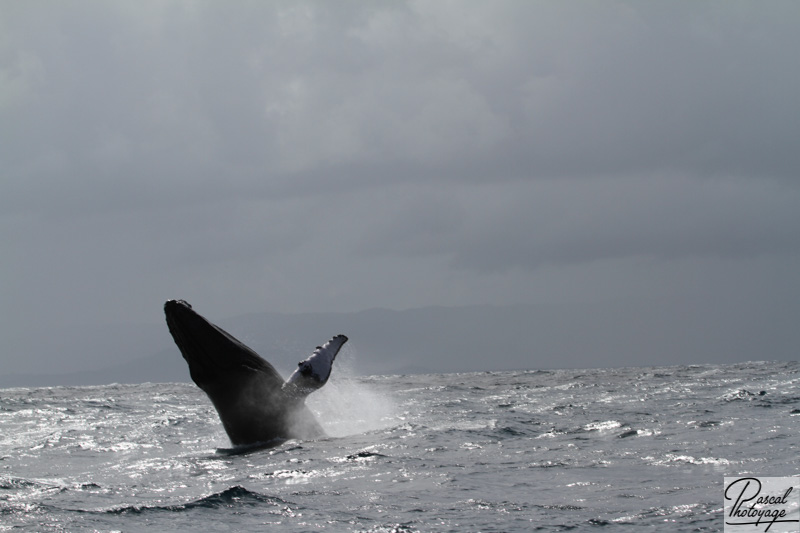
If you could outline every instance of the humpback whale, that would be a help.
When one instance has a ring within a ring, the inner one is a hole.
[[[294,438],[307,439],[325,435],[323,430],[304,402],[307,395],[323,386],[328,380],[335,357],[348,338],[343,335],[337,335],[315,350],[308,358],[301,362],[286,382],[272,365],[247,346],[222,329],[195,312],[187,302],[182,300],[168,300],[164,306],[168,328],[183,357],[188,364],[191,377],[195,384],[206,393],[211,400],[231,441],[234,446],[257,444]]]

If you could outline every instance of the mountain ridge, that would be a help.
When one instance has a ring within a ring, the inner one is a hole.
[[[212,310],[201,310],[202,314],[254,349],[286,376],[318,345],[340,332],[351,337],[336,364],[355,374],[443,373],[500,370],[607,367],[739,362],[750,360],[796,360],[796,353],[761,353],[762,338],[779,336],[784,346],[800,346],[800,331],[786,326],[786,317],[772,317],[767,309],[740,306],[736,322],[711,313],[712,303],[699,302],[694,307],[684,308],[660,301],[616,301],[573,304],[476,305],[455,307],[431,306],[401,310],[374,308],[352,312],[275,313],[271,312],[248,313],[225,319],[215,317]],[[59,356],[45,373],[27,370],[0,374],[0,387],[75,385],[178,381],[189,381],[188,370],[163,321],[147,324],[83,329],[64,337],[70,341],[60,346],[57,332],[50,335],[48,349],[57,349]]]

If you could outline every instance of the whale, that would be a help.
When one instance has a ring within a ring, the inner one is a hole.
[[[336,355],[348,339],[345,335],[336,335],[301,362],[286,381],[272,365],[243,343],[193,310],[187,301],[170,299],[164,304],[167,326],[182,356],[187,362],[191,379],[210,399],[232,444],[236,446],[265,445],[275,444],[291,439],[307,440],[325,436],[324,430],[305,403],[307,396],[320,388],[328,381]]]

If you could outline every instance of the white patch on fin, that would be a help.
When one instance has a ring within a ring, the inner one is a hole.
[[[283,388],[288,391],[294,389],[297,393],[307,394],[323,386],[327,381],[330,375],[333,362],[340,349],[348,339],[345,335],[337,335],[322,346],[317,348],[310,357],[299,363],[298,367],[288,379]]]

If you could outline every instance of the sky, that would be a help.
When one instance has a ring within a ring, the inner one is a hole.
[[[800,3],[720,1],[579,2],[533,1],[221,2],[205,1],[104,2],[0,1],[0,339],[7,339],[0,364],[11,371],[47,368],[61,354],[47,353],[36,344],[74,326],[105,328],[120,324],[158,322],[166,298],[183,298],[217,318],[252,312],[349,312],[373,308],[404,309],[428,306],[658,302],[678,310],[701,303],[733,330],[743,327],[741,305],[786,320],[786,329],[800,324],[800,63]],[[756,360],[798,351],[792,335],[765,340]]]

